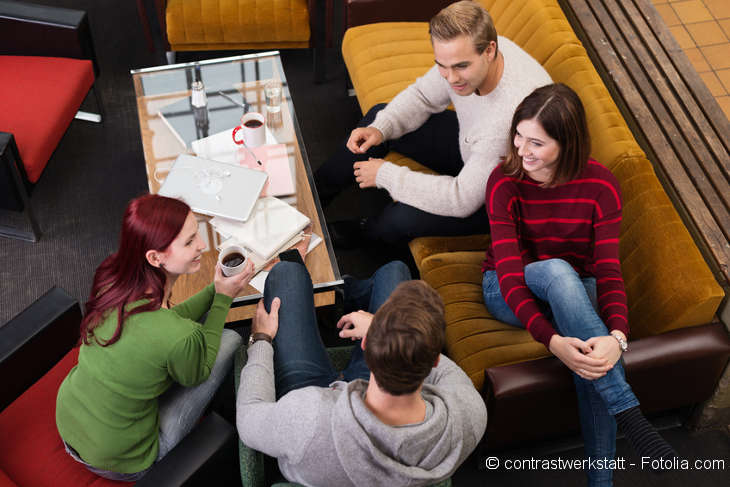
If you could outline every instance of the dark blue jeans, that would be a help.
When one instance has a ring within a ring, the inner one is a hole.
[[[528,264],[524,269],[526,285],[542,303],[545,314],[552,322],[561,336],[578,338],[584,340],[597,336],[608,335],[609,331],[596,312],[596,278],[581,278],[567,262],[561,259],[549,259]],[[595,459],[613,459],[615,454],[616,426],[614,415],[640,404],[626,381],[623,367],[620,360],[602,378],[588,381],[573,373],[577,395],[586,456]],[[495,318],[510,325],[524,327],[506,303],[500,291],[496,271],[485,271],[483,279],[483,295],[486,307]],[[589,485],[593,487],[612,486],[612,469],[595,469],[588,471]]]
[[[273,342],[276,394],[278,399],[292,390],[309,386],[326,387],[341,376],[332,366],[318,330],[315,311],[311,278],[306,268],[299,263],[279,262],[271,271],[266,280],[264,295],[264,304],[268,312],[274,298],[279,297],[281,301],[278,332]],[[345,276],[345,313],[362,309],[374,314],[400,283],[412,279],[408,268],[403,262],[393,261],[381,267],[369,279],[361,280]],[[359,341],[357,341],[350,362],[342,372],[342,377],[346,382],[360,378],[367,380],[370,376]]]
[[[364,154],[353,154],[346,146],[346,140],[336,151],[315,173],[315,181],[320,199],[324,207],[344,189],[355,184],[353,164],[370,158],[383,158],[391,151],[396,151],[443,175],[457,176],[463,167],[458,138],[459,134],[458,120],[454,111],[447,110],[432,115],[422,126],[398,139],[390,140],[371,148]],[[477,234],[488,231],[489,225],[486,213],[482,207],[471,216],[461,218],[436,215],[399,202],[392,202],[378,215],[369,219],[365,229],[369,238],[391,244],[402,243],[421,236],[440,235],[444,236]],[[363,127],[370,125],[378,112],[387,105],[380,104],[373,107],[357,125]]]

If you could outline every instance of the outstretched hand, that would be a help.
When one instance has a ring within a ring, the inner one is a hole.
[[[338,335],[342,338],[350,338],[353,340],[362,339],[367,333],[373,318],[373,314],[361,310],[359,310],[345,315],[341,317],[336,326],[341,329]]]
[[[609,369],[614,365],[604,358],[598,358],[588,355],[593,352],[593,348],[587,342],[574,337],[563,337],[556,334],[552,336],[549,345],[549,350],[568,367],[579,376],[585,379],[594,380],[604,376]]]
[[[345,146],[354,154],[363,154],[371,147],[381,144],[384,138],[381,131],[373,127],[358,127],[353,130]]]
[[[280,298],[276,297],[271,301],[270,312],[266,311],[263,299],[260,299],[257,305],[256,313],[252,323],[251,333],[264,333],[273,339],[276,335],[278,331],[278,314],[281,303]]]
[[[376,178],[378,171],[385,161],[382,159],[370,158],[366,161],[357,161],[353,166],[355,179],[360,188],[375,187],[376,185]]]

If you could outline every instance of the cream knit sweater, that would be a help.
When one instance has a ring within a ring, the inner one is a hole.
[[[445,110],[452,102],[459,122],[459,145],[464,165],[457,177],[425,174],[387,162],[380,167],[376,176],[377,187],[386,189],[395,200],[433,214],[445,216],[466,217],[476,212],[483,205],[487,178],[506,153],[511,119],[518,104],[536,88],[551,83],[551,78],[538,62],[507,38],[498,37],[498,46],[504,58],[503,75],[497,87],[487,95],[460,96],[453,91],[448,83],[439,73],[435,65],[414,83],[400,93],[378,114],[371,126],[380,130],[386,140],[398,138],[418,128],[433,114]]]

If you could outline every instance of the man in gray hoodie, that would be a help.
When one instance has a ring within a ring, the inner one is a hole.
[[[362,304],[376,314],[359,310],[347,314],[339,320],[340,336],[357,340],[350,365],[340,374],[332,368],[317,329],[310,278],[304,266],[284,261],[273,268],[267,279],[264,298],[259,304],[252,328],[247,364],[242,371],[237,402],[237,426],[241,440],[248,446],[277,458],[280,470],[288,480],[311,486],[406,486],[431,485],[449,477],[474,449],[485,431],[487,415],[483,401],[464,372],[440,352],[444,343],[444,307],[439,295],[423,281],[407,281],[400,284],[391,277],[407,268],[401,263],[387,264],[368,281],[346,280],[346,306]]]

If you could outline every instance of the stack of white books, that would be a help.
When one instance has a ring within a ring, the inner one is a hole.
[[[279,253],[291,247],[303,239],[303,229],[311,223],[309,218],[290,205],[274,197],[263,197],[257,201],[251,214],[247,221],[243,222],[221,217],[216,217],[210,220],[210,225],[225,239],[220,247],[225,247],[232,243],[236,243],[245,247],[250,251],[249,256],[254,264],[256,271],[261,269]]]

